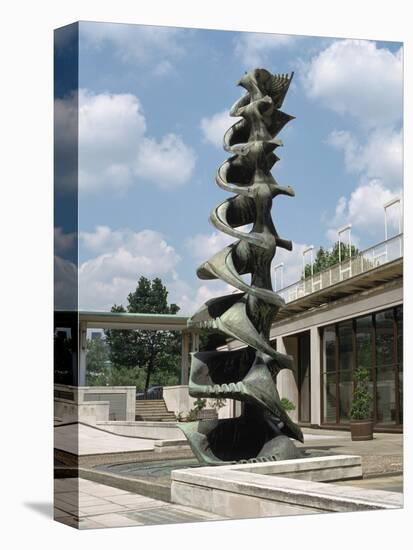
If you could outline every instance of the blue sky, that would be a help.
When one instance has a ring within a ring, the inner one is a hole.
[[[294,241],[294,252],[279,250],[273,264],[284,261],[284,283],[299,280],[303,249],[309,245],[331,247],[337,228],[352,222],[352,238],[362,249],[384,239],[383,203],[402,193],[402,55],[399,43],[168,28],[82,22],[80,26],[79,99],[79,296],[81,309],[109,309],[112,304],[124,302],[141,274],[150,277],[160,276],[170,291],[170,297],[188,314],[209,297],[229,290],[223,283],[198,281],[195,267],[230,241],[208,224],[209,211],[227,195],[214,184],[214,172],[227,156],[221,145],[223,133],[233,122],[226,113],[243,92],[235,84],[246,70],[261,66],[273,72],[296,72],[282,109],[296,117],[279,135],[285,145],[277,151],[280,160],[272,170],[278,183],[295,187],[296,198],[279,197],[273,204],[273,217],[280,236]]]

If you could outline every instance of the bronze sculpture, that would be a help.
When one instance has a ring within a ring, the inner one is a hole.
[[[227,462],[280,460],[301,456],[291,439],[303,440],[302,432],[283,409],[276,386],[277,373],[284,368],[292,368],[292,358],[274,350],[269,341],[271,325],[284,301],[272,290],[271,265],[277,246],[291,250],[292,243],[279,237],[271,217],[272,200],[280,194],[294,196],[292,187],[280,187],[271,174],[271,169],[278,158],[273,151],[283,143],[275,137],[293,117],[279,110],[287,93],[293,74],[273,75],[264,69],[256,69],[244,75],[238,83],[247,91],[231,108],[230,116],[241,117],[224,135],[224,149],[233,155],[218,168],[216,182],[220,188],[236,195],[225,200],[211,212],[210,221],[215,227],[237,239],[200,266],[196,272],[200,279],[220,279],[236,288],[238,292],[208,300],[188,321],[189,326],[213,329],[220,332],[210,337],[206,350],[192,354],[189,391],[192,397],[230,398],[244,402],[241,417],[236,418],[185,423],[180,425],[199,461],[204,464],[221,464]],[[246,347],[232,351],[215,349],[225,345],[227,336],[245,343]],[[249,233],[238,229],[252,223]],[[252,276],[249,284],[242,276],[247,274]]]

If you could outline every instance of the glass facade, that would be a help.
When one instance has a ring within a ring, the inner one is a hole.
[[[356,367],[366,368],[370,374],[370,387],[373,398],[371,414],[376,426],[399,427],[403,422],[403,305],[389,309],[324,327],[322,331],[322,420],[323,424],[332,424],[343,425],[348,424],[353,390],[353,374]]]

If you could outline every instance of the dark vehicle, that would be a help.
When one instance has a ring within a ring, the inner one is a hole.
[[[136,399],[139,400],[151,400],[162,399],[163,397],[163,387],[161,386],[151,386],[148,390],[146,396],[145,395],[144,391],[137,391],[136,395]]]

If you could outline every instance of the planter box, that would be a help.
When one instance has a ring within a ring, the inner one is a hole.
[[[370,420],[353,420],[350,422],[351,438],[354,441],[358,441],[373,440],[373,422]]]

